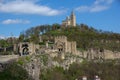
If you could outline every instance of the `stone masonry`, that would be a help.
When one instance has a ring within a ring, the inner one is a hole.
[[[66,36],[59,36],[55,37],[55,47],[58,51],[66,53],[68,52],[71,53],[76,54],[77,50],[76,52],[76,42],[74,41],[68,41]]]
[[[17,49],[18,47],[18,51],[21,56],[24,55],[29,55],[27,54],[31,55],[36,53],[36,50],[39,50],[39,45],[33,44],[34,43],[22,42],[24,43],[19,43]]]

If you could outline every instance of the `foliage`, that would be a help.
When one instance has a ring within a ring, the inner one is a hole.
[[[23,42],[24,40],[24,36],[25,38],[24,34],[20,34],[19,38],[19,42]]]
[[[7,51],[5,52],[0,52],[0,55],[12,55],[12,51]]]
[[[23,56],[25,57],[20,57],[17,62],[19,65],[24,65],[26,63],[30,62],[31,58],[30,56]]]
[[[40,57],[40,61],[41,59],[43,63],[45,65],[47,65],[48,61],[48,56],[45,54],[43,54],[38,57]]]
[[[64,72],[63,68],[59,67],[54,67],[56,68],[47,69],[45,72],[44,70],[40,76],[40,79],[43,80],[68,80],[65,78],[65,74],[63,74]]]
[[[61,56],[57,56],[53,58],[53,61],[57,61],[58,63],[62,63],[63,61],[63,59],[61,59]]]
[[[83,25],[81,24],[74,28],[64,28],[60,30],[55,30],[55,31],[53,30],[46,33],[46,35],[56,36],[63,35],[67,36],[69,41],[76,41],[77,43],[77,47],[80,48],[82,49],[80,50],[86,50],[90,48],[102,48],[114,51],[114,50],[119,51],[120,45],[120,34],[109,32],[102,32],[95,29],[91,27],[86,26],[88,25]]]
[[[120,68],[120,64],[115,64],[115,62],[114,61],[99,63],[84,61],[84,62],[80,64],[76,63],[73,63],[68,70],[64,70],[63,68],[59,67],[52,68],[50,69],[45,70],[47,71],[42,71],[40,78],[42,80],[70,80],[81,79],[83,75],[84,76],[87,76],[88,78],[88,80],[93,80],[95,75],[96,75],[100,76],[101,80],[120,80],[120,75],[119,77],[120,71],[119,72]]]
[[[29,80],[28,78],[28,74],[27,71],[20,66],[17,65],[17,63],[13,63],[9,65],[8,66],[3,72],[0,72],[0,80]]]
[[[7,47],[11,44],[9,43],[5,40],[1,39],[3,40],[0,40],[0,47]]]
[[[39,45],[45,45],[45,43],[44,42],[40,42]]]
[[[23,58],[19,58],[17,62],[18,64],[23,65],[24,63],[24,59]]]
[[[30,56],[26,56],[25,58],[28,62],[32,59],[31,58]]]

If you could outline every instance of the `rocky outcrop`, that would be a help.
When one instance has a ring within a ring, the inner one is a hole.
[[[27,71],[29,75],[32,80],[39,80],[40,72],[40,63],[39,59],[33,56],[29,62],[23,65],[23,66]]]

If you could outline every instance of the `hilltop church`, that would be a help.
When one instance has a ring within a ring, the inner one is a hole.
[[[76,17],[73,11],[72,11],[70,16],[66,17],[66,19],[62,21],[62,26],[65,27],[69,27],[70,26],[75,27],[76,25]]]

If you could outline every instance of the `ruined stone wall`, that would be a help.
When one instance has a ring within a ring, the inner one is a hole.
[[[71,42],[67,42],[67,52],[72,53],[71,50]]]
[[[67,37],[65,36],[59,36],[55,37],[55,44],[63,43],[64,45],[63,44],[64,48],[64,52],[66,53],[67,52],[75,54],[77,54],[76,46],[76,42],[74,41],[67,41]],[[56,46],[56,48],[57,48],[57,47]]]
[[[27,45],[28,47],[27,46],[29,54],[30,55],[35,54],[37,49],[39,49],[39,45],[37,45],[32,43],[24,42],[23,43],[19,43],[17,47],[18,48],[18,52],[22,55],[24,47],[23,46],[23,45]]]
[[[107,50],[104,51],[105,57],[105,59],[120,59],[120,52],[114,52]]]
[[[120,52],[114,52],[109,50],[105,50],[102,52],[98,49],[89,49],[89,50],[82,52],[78,51],[78,55],[79,53],[81,57],[86,58],[90,60],[99,59],[106,59],[104,60],[111,59],[120,59]]]
[[[59,41],[61,41],[67,43],[67,37],[65,36],[59,36],[55,37],[55,43]]]
[[[34,54],[35,52],[35,48],[36,50],[35,44],[31,43],[27,44],[29,45],[30,54]]]
[[[76,49],[76,43],[77,42],[73,41],[71,43],[71,51],[73,54],[77,54]]]

